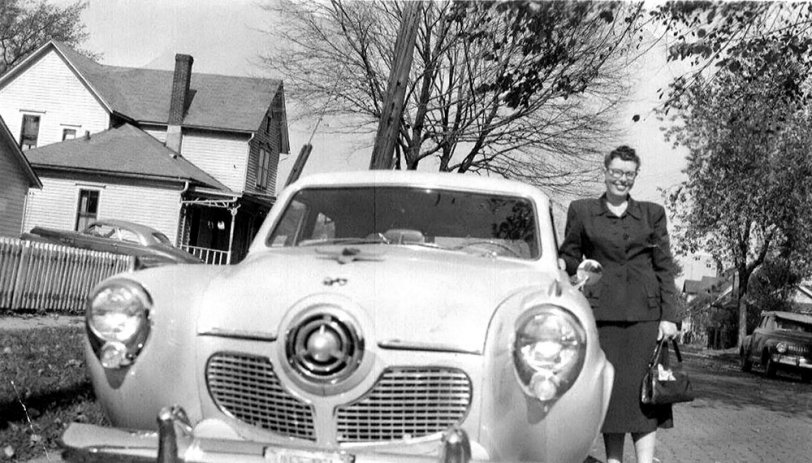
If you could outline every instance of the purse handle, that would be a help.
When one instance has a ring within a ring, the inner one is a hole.
[[[658,341],[648,365],[649,368],[653,367],[656,363],[661,353],[663,346],[668,344],[668,340],[664,339]],[[671,343],[673,347],[678,362],[682,364],[682,357],[677,343],[675,339],[670,339]]]

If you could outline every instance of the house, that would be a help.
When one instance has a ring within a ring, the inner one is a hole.
[[[37,225],[75,229],[89,217],[127,219],[157,228],[183,247],[198,254],[240,260],[275,198],[275,186],[279,154],[289,152],[283,83],[279,80],[193,73],[193,57],[178,53],[174,71],[106,66],[93,61],[60,42],[52,41],[36,51],[0,79],[0,116],[5,118],[21,149],[26,150],[33,166],[43,180],[43,189],[29,198],[24,225],[25,230]],[[172,166],[160,172],[145,159],[161,159],[160,165]],[[164,146],[160,149],[135,132],[147,134]],[[80,152],[86,147],[94,158]],[[147,150],[136,155],[134,150]]]
[[[0,185],[3,185],[0,189],[0,236],[9,236],[14,237],[19,236],[21,231],[26,200],[29,188],[42,188],[42,184],[39,178],[18,146],[12,134],[0,116]]]

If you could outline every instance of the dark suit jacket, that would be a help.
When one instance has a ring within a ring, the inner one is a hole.
[[[642,321],[665,320],[677,322],[677,294],[674,279],[676,269],[670,248],[664,207],[654,203],[629,200],[626,212],[619,218],[606,207],[605,195],[599,198],[576,200],[571,203],[568,212],[564,240],[559,253],[566,262],[567,272],[572,276],[583,258],[596,259],[603,267],[603,276],[596,285],[586,286],[584,292],[593,308],[596,321]]]

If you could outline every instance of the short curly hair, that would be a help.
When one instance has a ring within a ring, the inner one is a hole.
[[[635,150],[627,145],[621,145],[610,152],[606,155],[604,161],[605,167],[608,167],[613,159],[618,158],[624,161],[631,161],[636,163],[638,168],[641,166],[641,158],[637,155]]]

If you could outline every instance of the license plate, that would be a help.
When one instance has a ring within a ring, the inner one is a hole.
[[[280,448],[270,447],[264,448],[264,457],[266,461],[274,463],[354,463],[354,455],[341,452],[327,452]]]

